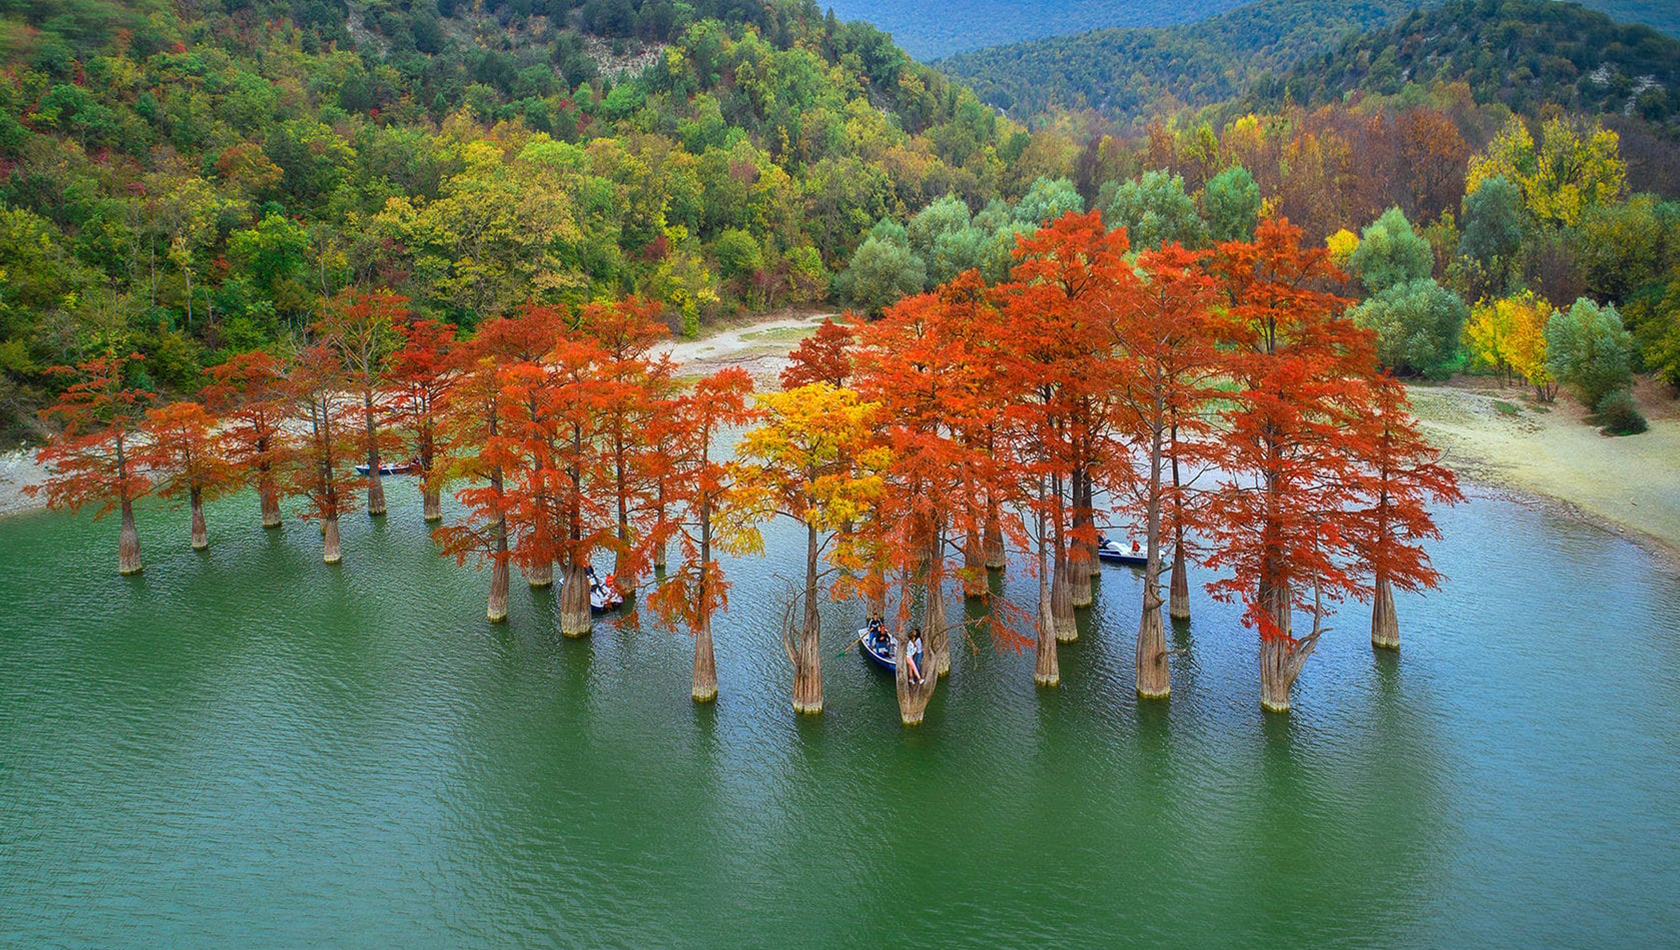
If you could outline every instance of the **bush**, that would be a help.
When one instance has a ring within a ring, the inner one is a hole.
[[[1621,389],[1610,392],[1602,397],[1596,407],[1595,420],[1606,432],[1616,435],[1632,435],[1646,432],[1648,427],[1647,421],[1637,408],[1629,390]]]

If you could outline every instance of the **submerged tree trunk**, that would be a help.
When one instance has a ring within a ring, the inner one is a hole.
[[[1092,579],[1096,562],[1094,550],[1084,539],[1087,534],[1094,534],[1094,517],[1090,505],[1089,475],[1076,470],[1071,481],[1074,506],[1073,515],[1073,535],[1069,540],[1069,591],[1071,607],[1090,607],[1094,599]]]
[[[143,570],[139,539],[135,522],[131,501],[124,499],[121,504],[121,523],[119,533],[119,575],[131,575],[139,573]]]
[[[508,616],[509,572],[507,535],[505,518],[499,518],[491,525],[495,545],[491,568],[491,583],[487,603],[487,620],[492,623],[506,622]]]
[[[1094,488],[1092,476],[1087,472],[1081,479],[1080,509],[1076,516],[1076,524],[1082,525],[1086,530],[1086,539],[1082,544],[1086,556],[1084,565],[1088,573],[1093,577],[1100,575],[1103,569],[1097,551],[1094,500]]]
[[[924,626],[926,630],[924,640],[928,657],[928,665],[932,668],[933,678],[946,676],[951,670],[951,652],[949,638],[944,619],[945,615],[944,593],[942,579],[934,577],[928,585],[925,604]]]
[[[363,392],[365,431],[367,450],[368,479],[367,484],[367,508],[370,516],[380,516],[385,514],[387,509],[382,477],[380,473],[380,456],[377,437],[377,428],[374,412],[372,391],[368,390]]]
[[[1270,614],[1276,627],[1276,636],[1262,636],[1260,648],[1261,700],[1263,709],[1269,712],[1286,712],[1290,709],[1292,688],[1304,664],[1314,651],[1321,632],[1319,618],[1315,618],[1314,630],[1308,635],[1297,640],[1291,636],[1291,605],[1287,587],[1263,584],[1260,591],[1261,603]]]
[[[195,550],[204,550],[208,548],[207,527],[203,512],[202,493],[199,488],[195,487],[190,490],[191,528],[191,547]]]
[[[1400,643],[1397,616],[1394,605],[1391,583],[1387,576],[1379,576],[1376,583],[1371,627],[1371,636],[1373,647],[1381,649],[1399,649]]]
[[[441,521],[441,488],[432,482],[431,477],[435,455],[433,437],[428,422],[420,435],[420,458],[422,475],[423,521],[427,523]]]
[[[821,625],[817,602],[819,558],[820,550],[818,531],[814,526],[807,525],[807,571],[803,596],[803,608],[796,636],[790,640],[784,636],[784,642],[794,669],[792,704],[797,714],[817,714],[823,711],[823,691],[820,640]]]
[[[539,563],[526,566],[523,570],[529,586],[533,588],[543,588],[550,587],[554,580],[554,563],[546,560]],[[587,593],[584,600],[587,606]],[[587,588],[587,579],[585,579],[585,588]]]
[[[981,536],[979,530],[971,528],[966,534],[963,552],[964,559],[962,578],[962,588],[966,599],[979,599],[987,594],[987,582]]]
[[[322,520],[323,540],[323,561],[328,564],[338,564],[341,560],[341,541],[338,514],[334,511],[325,516]]]
[[[1137,695],[1143,699],[1167,699],[1170,692],[1170,681],[1159,591],[1159,576],[1158,561],[1152,557],[1146,572],[1143,610],[1137,635],[1135,658],[1135,686]]]
[[[1169,614],[1175,620],[1189,619],[1190,611],[1186,564],[1182,538],[1175,545],[1171,576]]]
[[[565,566],[560,598],[560,633],[566,638],[581,638],[592,633],[592,626],[587,565],[579,563],[570,563]],[[552,563],[549,563],[549,574],[552,579]]]
[[[1077,640],[1078,634],[1071,593],[1071,571],[1065,551],[1058,548],[1056,557],[1051,589],[1051,608],[1057,639],[1063,642],[1072,642]]]
[[[710,618],[706,617],[698,626],[696,633],[691,695],[695,702],[709,702],[715,700],[718,693],[718,685],[713,642],[710,625]]]
[[[1001,526],[994,504],[993,509],[988,515],[985,526],[983,540],[984,548],[983,552],[984,564],[988,569],[1001,570],[1006,566],[1007,560],[1005,543]]]
[[[895,683],[902,724],[906,726],[916,726],[922,724],[926,708],[937,685],[938,676],[927,668],[931,660],[925,647],[920,682],[911,682],[908,662],[897,662],[895,673]],[[908,640],[902,628],[894,628],[895,657],[904,658],[908,650]],[[932,642],[924,636],[924,645]]]
[[[262,527],[266,529],[278,528],[283,523],[279,503],[279,493],[272,474],[266,467],[259,471],[258,482],[258,492],[260,500]]]

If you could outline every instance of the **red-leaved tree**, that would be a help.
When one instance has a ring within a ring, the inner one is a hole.
[[[290,493],[304,496],[309,504],[302,516],[315,518],[320,525],[323,541],[323,560],[330,565],[341,561],[340,517],[355,508],[354,490],[361,485],[354,468],[358,408],[344,389],[344,371],[338,350],[321,342],[300,350],[289,367],[286,388],[293,407],[293,416],[305,433],[297,445],[297,463],[288,469]]]
[[[235,356],[208,370],[213,381],[199,394],[207,407],[221,421],[222,453],[258,494],[263,528],[275,528],[281,526],[280,491],[284,470],[293,457],[292,446],[283,426],[290,410],[285,367],[268,352],[256,351]]]
[[[413,456],[418,461],[423,501],[423,520],[428,523],[441,521],[441,485],[434,475],[438,462],[439,432],[443,411],[450,389],[457,379],[457,369],[451,357],[455,341],[455,325],[429,320],[419,320],[402,325],[403,343],[390,360],[390,378],[394,394],[391,406],[393,423],[406,432]]]
[[[58,427],[58,433],[36,455],[36,461],[49,469],[45,484],[24,489],[32,496],[43,493],[50,508],[76,511],[89,504],[97,505],[95,519],[120,509],[119,574],[138,574],[143,567],[132,502],[148,493],[149,481],[135,466],[135,444],[145,408],[153,399],[148,391],[126,384],[126,368],[144,358],[137,353],[122,357],[108,356],[81,362],[75,367],[56,367],[53,371],[74,380],[53,404],[40,412],[41,418]]]
[[[194,550],[205,550],[209,544],[203,504],[237,487],[240,473],[226,456],[217,433],[217,419],[199,402],[183,401],[148,410],[143,425],[146,440],[138,458],[151,473],[154,494],[171,501],[186,496],[190,506],[191,546]]]
[[[789,364],[780,375],[781,387],[785,390],[793,390],[815,383],[825,383],[837,389],[846,388],[852,376],[853,368],[850,350],[856,337],[850,326],[825,318],[814,334],[804,339],[789,355]]]

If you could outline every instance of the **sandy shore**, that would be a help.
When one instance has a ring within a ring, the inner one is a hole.
[[[1533,401],[1527,389],[1501,387],[1486,379],[1463,379],[1449,385],[1409,387],[1414,410],[1430,440],[1447,452],[1447,463],[1470,480],[1540,496],[1559,502],[1582,517],[1640,541],[1680,563],[1680,410],[1660,383],[1643,383],[1635,394],[1651,425],[1648,433],[1627,437],[1608,437],[1585,421],[1585,411],[1565,394],[1549,407]]]

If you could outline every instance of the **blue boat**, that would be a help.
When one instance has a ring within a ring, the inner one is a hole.
[[[1135,545],[1132,549],[1124,548],[1119,542],[1108,540],[1099,535],[1099,541],[1097,551],[1099,561],[1137,567],[1143,567],[1147,565],[1147,553]]]
[[[896,672],[895,645],[894,639],[883,631],[876,635],[867,627],[858,631],[858,641],[865,656],[884,669]],[[917,661],[917,667],[921,666],[922,652],[919,648],[914,654]]]

